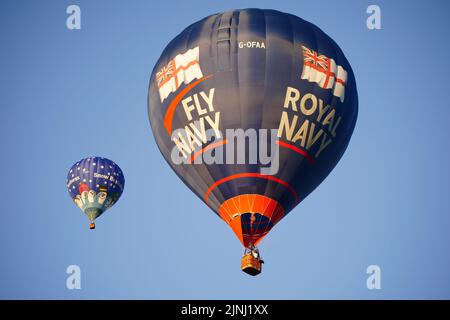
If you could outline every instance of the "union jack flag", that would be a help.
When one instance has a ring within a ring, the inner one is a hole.
[[[304,64],[311,64],[319,68],[323,69],[323,71],[326,71],[330,69],[330,59],[324,55],[319,54],[315,51],[308,48],[304,46],[302,46],[304,57]]]
[[[156,78],[157,76],[157,80],[158,88],[159,88],[172,78],[175,74],[176,67],[175,66],[175,62],[176,61],[172,60],[158,72],[157,73]]]

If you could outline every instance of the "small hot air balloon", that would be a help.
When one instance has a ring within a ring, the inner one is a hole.
[[[257,246],[270,230],[304,199],[325,179],[341,158],[349,143],[357,119],[358,101],[355,78],[351,66],[337,44],[318,27],[296,16],[274,10],[244,9],[211,15],[189,26],[167,45],[154,68],[150,79],[148,99],[148,114],[155,140],[166,161],[187,186],[230,226],[244,247],[241,269],[248,274],[255,275],[261,272],[262,261]],[[269,167],[261,155],[268,154],[271,149]]]
[[[90,221],[90,229],[95,229],[95,220],[118,201],[123,191],[125,182],[123,173],[119,166],[112,161],[108,159],[100,157],[90,157],[81,160],[73,165],[68,174],[66,184],[70,195],[76,205],[86,214]]]

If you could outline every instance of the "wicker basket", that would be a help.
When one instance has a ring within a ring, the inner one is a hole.
[[[247,254],[242,257],[241,262],[241,270],[253,276],[255,276],[262,272],[262,264],[260,260],[254,257],[250,254]]]

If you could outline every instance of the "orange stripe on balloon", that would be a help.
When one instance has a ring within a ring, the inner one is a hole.
[[[239,173],[241,174],[230,175],[232,176],[225,177],[217,181],[209,187],[205,194],[205,201],[207,205],[209,201],[209,196],[212,191],[217,187],[222,184],[236,179],[243,178],[257,178],[264,179],[276,182],[286,187],[293,195],[297,204],[298,202],[298,195],[295,189],[289,184],[281,179],[278,178],[271,175],[265,175],[258,173]]]
[[[190,84],[186,87],[178,94],[176,95],[170,104],[168,108],[164,117],[164,126],[170,137],[172,130],[172,124],[175,110],[180,102],[186,94],[196,86],[205,80],[209,79],[208,78],[212,77],[212,75],[208,75],[197,80]]]
[[[295,146],[291,144],[284,142],[280,140],[277,140],[276,143],[277,144],[281,146],[289,149],[304,156],[312,165],[314,165],[316,164],[316,160],[307,153],[306,151],[302,150]]]
[[[225,139],[218,141],[210,144],[198,151],[194,153],[188,161],[188,164],[192,164],[197,157],[202,154],[208,150],[218,147],[218,146],[227,144],[228,141]]]

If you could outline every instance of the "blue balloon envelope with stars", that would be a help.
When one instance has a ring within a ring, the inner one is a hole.
[[[95,228],[94,220],[115,204],[123,193],[125,181],[123,173],[119,166],[111,160],[101,157],[88,157],[76,162],[71,168],[67,176],[66,184],[70,195],[75,204],[87,215],[91,223],[91,229]]]

